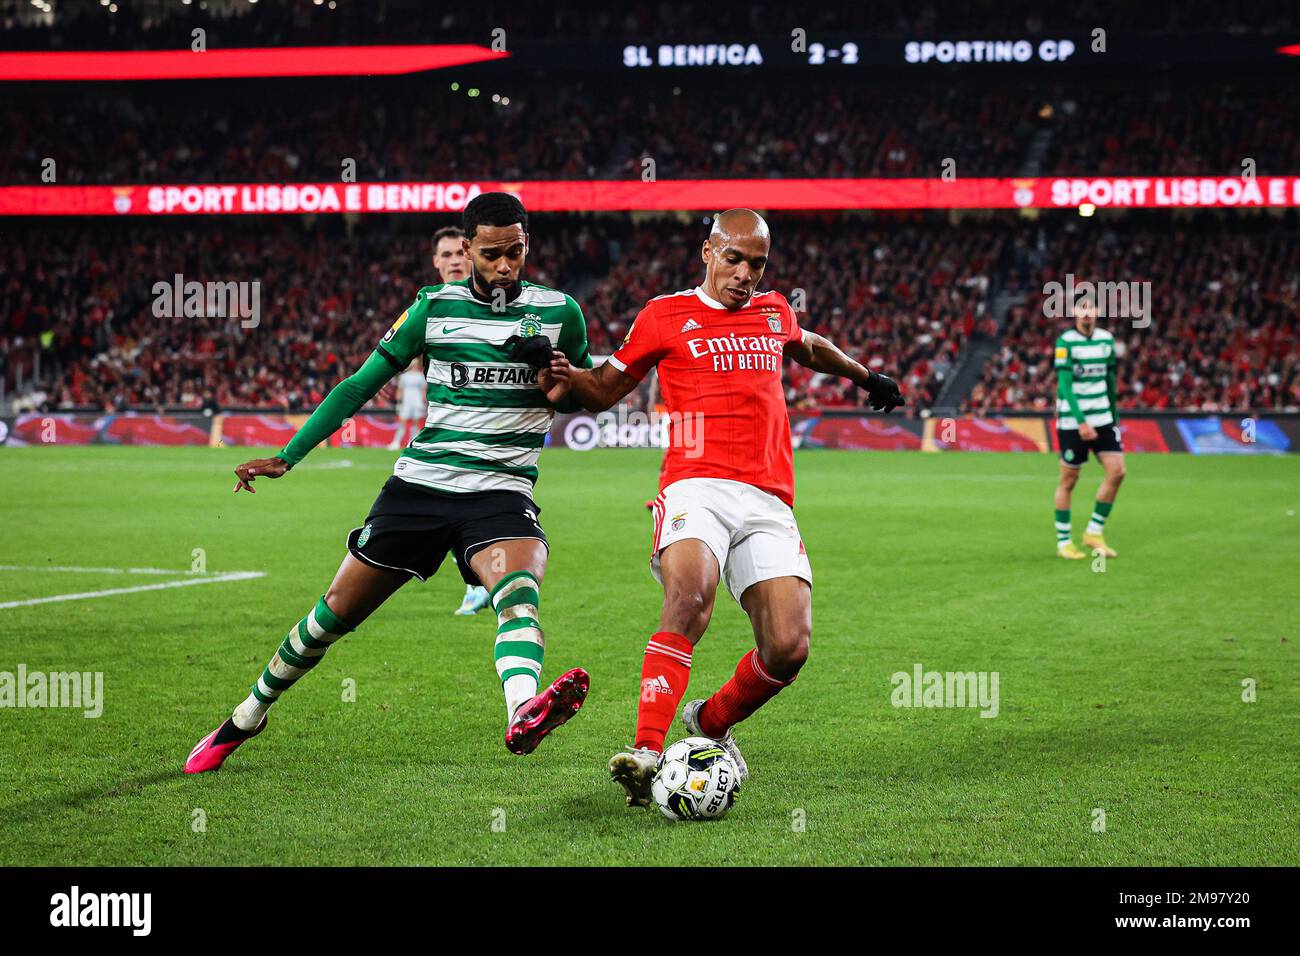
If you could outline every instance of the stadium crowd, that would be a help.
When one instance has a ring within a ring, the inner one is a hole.
[[[1056,399],[1051,347],[1070,320],[1045,316],[1043,286],[1073,273],[1075,280],[1150,282],[1151,295],[1150,326],[1143,327],[1146,317],[1106,317],[1099,322],[1114,333],[1121,358],[1118,399],[1121,408],[1201,410],[1298,408],[1300,404],[1300,246],[1291,225],[1284,230],[1241,234],[1218,231],[1141,231],[1137,228],[1039,231],[1032,241],[1015,243],[1010,277],[1024,289],[1024,300],[1007,316],[997,353],[984,365],[980,379],[964,407],[982,413],[1005,408],[1051,410]]]
[[[1072,272],[1078,280],[1151,282],[1151,327],[1133,328],[1128,319],[1104,319],[1122,348],[1120,406],[1162,409],[1283,408],[1300,406],[1300,243],[1288,231],[1141,231],[1142,226],[1026,227],[1002,217],[951,222],[935,217],[864,218],[831,216],[774,219],[775,244],[765,283],[792,299],[806,328],[821,332],[871,367],[900,376],[912,409],[934,407],[966,343],[976,334],[1001,338],[963,407],[982,414],[1010,408],[1047,410],[1053,403],[1052,343],[1069,320],[1044,315],[1043,286]],[[51,407],[255,407],[310,410],[340,378],[362,362],[381,333],[421,285],[437,282],[429,263],[429,236],[411,231],[316,229],[285,221],[212,230],[177,224],[44,228],[0,244],[0,345],[8,392],[39,374],[45,384],[33,401]],[[654,295],[691,287],[700,280],[699,245],[709,226],[697,218],[677,217],[636,222],[621,216],[540,216],[534,222],[529,278],[573,293],[586,312],[593,355],[617,349],[641,306]],[[258,282],[260,308],[256,327],[246,329],[240,316],[156,316],[154,283],[170,284],[178,273],[188,282]],[[786,395],[793,406],[860,405],[851,385],[790,365]],[[1020,296],[999,331],[989,305],[994,287]]]
[[[1278,70],[1240,71],[1230,82],[1184,69],[1074,73],[872,73],[870,81],[844,82],[842,74],[780,74],[780,82],[756,84],[746,71],[646,77],[631,85],[583,73],[576,62],[560,81],[541,84],[527,72],[503,73],[474,97],[448,72],[392,78],[279,80],[269,96],[244,80],[185,84],[11,85],[0,108],[0,185],[37,185],[54,158],[58,183],[335,182],[351,158],[358,181],[642,178],[651,158],[655,178],[937,176],[949,158],[960,176],[1238,175],[1300,172],[1300,100]],[[1047,215],[1036,225],[1004,213],[986,217],[814,215],[775,216],[776,243],[766,283],[795,300],[807,323],[864,361],[901,377],[912,410],[935,406],[972,336],[998,340],[965,406],[974,411],[1052,407],[1051,345],[1063,322],[1042,315],[1042,286],[1065,275],[1152,283],[1153,325],[1141,330],[1111,323],[1123,348],[1120,405],[1147,408],[1300,407],[1300,247],[1291,213],[1282,232],[1244,217],[1221,229],[1187,228],[1175,218],[1082,224],[1067,214]],[[429,263],[429,236],[406,219],[185,219],[145,225],[105,220],[0,229],[0,395],[40,382],[28,401],[52,407],[312,408],[336,380],[359,364],[416,288],[436,280]],[[477,42],[500,23],[512,43],[611,40],[641,43],[787,35],[790,30],[907,34],[1020,29],[1033,36],[1105,22],[1120,30],[1197,32],[1205,22],[1238,34],[1284,35],[1298,20],[1293,5],[1272,0],[1157,0],[1139,5],[1090,0],[1046,12],[1023,0],[894,0],[855,6],[704,8],[678,0],[524,6],[493,1],[431,14],[419,0],[283,4],[124,4],[120,16],[97,4],[60,4],[43,17],[27,2],[0,0],[0,49],[185,49],[196,26],[207,30],[209,48],[352,42]],[[696,284],[705,222],[685,214],[667,217],[553,215],[536,218],[529,278],[573,292],[587,312],[592,352],[610,353],[648,297]],[[156,316],[154,283],[186,280],[258,283],[259,324],[246,328],[238,316]],[[792,406],[861,404],[851,386],[791,366],[786,381]],[[989,303],[997,290],[1021,293],[1000,328]]]
[[[487,88],[471,99],[467,82],[454,92],[446,81],[414,80],[360,90],[343,84],[286,82],[282,97],[249,97],[218,85],[195,88],[182,103],[166,92],[148,90],[32,93],[5,101],[0,116],[11,133],[0,145],[0,184],[39,184],[53,158],[59,183],[337,182],[350,158],[359,181],[641,178],[652,158],[655,178],[939,176],[950,158],[955,176],[1024,176],[1036,162],[1039,175],[1241,175],[1248,158],[1256,175],[1289,174],[1300,168],[1300,99],[1275,82],[1258,81],[1230,89],[1176,79],[1112,89],[1027,83],[1017,85],[842,83],[823,77],[780,85],[756,97],[743,79],[641,84],[630,90],[581,79],[529,92],[507,78],[499,84],[510,104],[493,103]]]
[[[828,216],[825,220],[778,224],[765,284],[783,293],[801,314],[801,325],[829,337],[856,359],[882,372],[899,375],[915,405],[933,404],[960,350],[983,313],[993,267],[999,255],[1002,238],[997,231],[953,228],[933,222],[880,224]],[[645,301],[660,293],[693,287],[700,279],[699,242],[705,228],[663,222],[636,226],[607,275],[593,285],[585,303],[590,313],[604,318],[606,329],[593,335],[593,350],[610,342],[616,348]],[[789,364],[786,396],[793,405],[860,405],[862,400],[851,384]]]
[[[341,378],[360,364],[419,287],[439,281],[430,264],[431,242],[427,235],[352,236],[305,232],[291,222],[270,227],[218,230],[157,227],[126,229],[54,227],[0,246],[0,351],[8,356],[5,373],[9,389],[34,374],[38,354],[43,378],[57,383],[45,392],[50,405],[108,408],[134,406],[311,408]],[[230,310],[214,306],[205,317],[156,316],[154,284],[172,285],[176,275],[195,282],[257,282],[257,326],[245,328],[252,318],[218,314]],[[561,284],[580,256],[599,266],[588,224],[574,223],[549,232],[546,252],[531,263],[529,277],[544,284]]]
[[[7,355],[7,387],[32,377],[38,353],[41,377],[55,383],[43,393],[51,407],[175,406],[312,408],[338,379],[359,365],[419,286],[437,281],[428,263],[429,237],[419,234],[301,234],[287,222],[273,228],[215,230],[154,226],[108,231],[59,227],[33,232],[24,241],[0,243],[0,343]],[[833,220],[793,220],[781,222],[767,282],[802,306],[807,327],[824,332],[861,360],[901,376],[915,402],[931,404],[982,310],[1001,236],[921,222],[837,228]],[[529,278],[573,292],[588,315],[591,350],[600,355],[616,349],[639,310],[650,296],[695,286],[700,278],[699,246],[709,226],[696,220],[634,223],[624,217],[545,217],[534,222]],[[178,273],[188,282],[259,282],[259,324],[247,329],[241,316],[161,317],[155,314],[154,283],[171,284]],[[852,387],[801,371],[790,379],[790,400],[797,404],[859,404]]]

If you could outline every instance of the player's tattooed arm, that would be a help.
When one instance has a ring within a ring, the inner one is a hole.
[[[905,403],[899,387],[893,379],[870,370],[846,354],[826,338],[805,329],[800,338],[787,342],[783,353],[797,363],[812,370],[849,379],[868,393],[868,403],[873,409],[888,412]]]
[[[638,379],[618,369],[607,361],[593,369],[578,368],[569,363],[562,353],[557,353],[551,358],[550,377],[554,380],[568,380],[570,387],[570,393],[585,410],[592,411],[603,411],[611,407],[636,388]]]

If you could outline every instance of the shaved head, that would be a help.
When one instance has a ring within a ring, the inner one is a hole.
[[[715,216],[709,236],[702,244],[701,255],[706,267],[706,275],[703,289],[705,293],[728,309],[737,309],[746,306],[762,278],[767,262],[771,244],[769,228],[762,216],[748,208],[732,208]]]
[[[714,220],[710,233],[710,240],[718,242],[733,238],[751,237],[770,241],[770,231],[764,218],[749,208],[737,207],[722,212]]]

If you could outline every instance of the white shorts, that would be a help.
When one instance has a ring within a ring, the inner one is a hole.
[[[423,420],[428,416],[428,404],[425,398],[421,397],[413,401],[403,400],[399,407],[398,416],[402,421]]]
[[[743,482],[711,478],[686,478],[667,486],[654,501],[654,537],[650,568],[655,579],[662,585],[659,555],[663,548],[682,539],[701,539],[716,558],[728,588],[738,603],[745,590],[757,582],[791,575],[812,584],[811,566],[791,508],[775,496]]]

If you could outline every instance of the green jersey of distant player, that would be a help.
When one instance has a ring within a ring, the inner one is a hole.
[[[529,494],[537,478],[537,460],[555,411],[537,386],[537,371],[509,359],[508,338],[544,335],[577,366],[590,367],[584,316],[576,302],[565,293],[524,281],[515,299],[490,304],[473,295],[467,279],[423,288],[378,344],[377,350],[401,369],[418,357],[426,359],[428,411],[425,427],[414,437],[394,466],[395,476],[446,494],[505,490]]]
[[[1054,522],[1058,556],[1073,560],[1084,560],[1088,555],[1072,543],[1071,496],[1081,468],[1093,453],[1105,472],[1083,539],[1084,546],[1096,556],[1117,557],[1117,553],[1106,542],[1103,532],[1125,472],[1122,436],[1118,425],[1116,343],[1110,332],[1097,326],[1098,310],[1094,303],[1087,299],[1074,306],[1074,326],[1064,331],[1055,342],[1054,365],[1057,375],[1057,443],[1060,453],[1059,480],[1054,496]]]
[[[1057,373],[1057,404],[1058,428],[1064,430],[1078,430],[1081,418],[1094,428],[1114,424],[1116,420],[1116,359],[1114,338],[1108,330],[1094,327],[1087,337],[1075,327],[1062,333],[1056,341],[1054,366]]]

